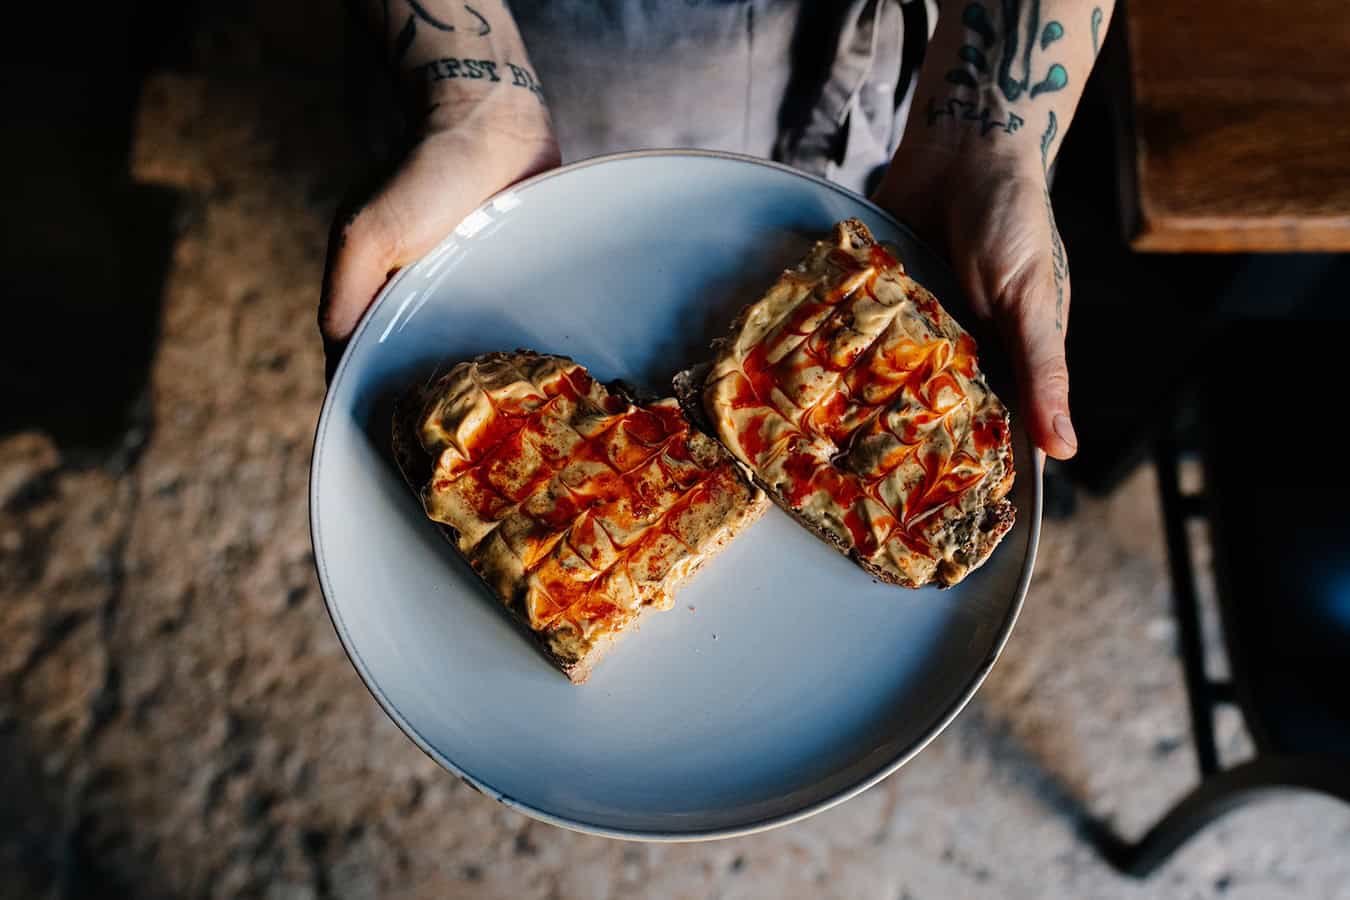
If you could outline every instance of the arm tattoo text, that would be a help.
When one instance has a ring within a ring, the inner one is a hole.
[[[542,101],[542,87],[537,78],[528,68],[508,62],[500,63],[491,60],[446,57],[428,61],[417,68],[430,83],[449,79],[486,80],[492,82],[500,82],[509,77],[512,86],[528,90]]]

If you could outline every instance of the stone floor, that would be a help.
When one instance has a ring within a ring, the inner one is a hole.
[[[1350,809],[1314,796],[1274,798],[1221,820],[1144,885],[1117,878],[1075,834],[1083,812],[1105,817],[1135,835],[1194,781],[1151,471],[1141,470],[1108,499],[1084,502],[1073,519],[1046,524],[1033,592],[1006,652],[974,702],[938,740],[893,778],[842,806],[793,826],[740,840],[690,845],[646,845],[591,838],[533,822],[469,791],[423,756],[377,708],[342,653],[315,587],[304,497],[312,432],[324,387],[313,313],[329,215],[341,187],[344,134],[333,111],[333,80],[292,68],[286,78],[262,78],[246,65],[156,73],[142,96],[131,163],[137,181],[176,188],[185,199],[163,299],[160,342],[151,367],[151,428],[133,466],[76,466],[38,431],[0,438],[0,894],[7,898],[155,897],[802,898],[1350,898]],[[1230,759],[1248,751],[1239,723],[1228,719],[1220,730]]]

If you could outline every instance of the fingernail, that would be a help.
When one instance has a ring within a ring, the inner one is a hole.
[[[1072,424],[1068,415],[1062,413],[1056,415],[1053,421],[1053,426],[1056,433],[1066,444],[1072,448],[1076,449],[1078,445],[1077,437]]]

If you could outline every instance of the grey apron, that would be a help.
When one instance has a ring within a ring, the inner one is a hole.
[[[662,147],[692,147],[733,151],[779,160],[862,192],[889,159],[903,131],[919,59],[936,20],[935,0],[663,0],[516,0],[510,4],[545,92],[565,161],[621,150]]]

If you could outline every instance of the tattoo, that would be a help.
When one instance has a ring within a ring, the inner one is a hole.
[[[415,0],[406,0],[414,15],[427,24],[439,30],[450,32],[456,31],[453,25],[442,21],[434,17],[422,6]]]
[[[481,80],[486,79],[492,82],[501,82],[506,73],[498,71],[498,62],[489,60],[446,57],[428,61],[417,68],[422,71],[429,82],[451,79]],[[527,68],[508,62],[503,65],[510,71],[512,86],[524,88],[535,94],[542,101],[542,87],[537,79]]]
[[[1103,12],[1101,7],[1094,7],[1091,14],[1091,32],[1092,44],[1094,56],[1096,56],[1099,50],[1099,30],[1103,20]]]
[[[406,0],[411,11],[396,37],[391,60],[394,67],[398,69],[414,40],[418,21],[442,32],[455,32],[459,31],[453,23],[447,22],[433,15],[417,0]],[[463,9],[478,21],[476,28],[470,32],[476,36],[485,36],[491,32],[491,27],[484,16],[465,2]],[[386,34],[390,19],[389,0],[384,0],[383,7]]]
[[[1040,0],[1030,0],[1026,7],[1029,12],[1025,47],[1022,58],[1022,76],[1020,80],[1012,77],[1011,72],[1019,47],[1021,24],[1019,19],[1024,7],[1016,0],[1002,0],[1002,10],[1005,41],[999,67],[998,86],[1009,102],[1014,102],[1028,87],[1031,79],[1032,59],[1035,37],[1039,28]],[[1067,72],[1057,63],[1050,66],[1044,80],[1031,88],[1030,96],[1034,97],[1044,91],[1061,89],[1067,85]],[[1051,22],[1046,26],[1047,30],[1057,32],[1057,36],[1062,36],[1063,30],[1059,22]],[[1043,49],[1050,42],[1043,39]]]
[[[993,44],[997,39],[997,34],[989,19],[986,9],[978,3],[970,3],[963,11],[963,24],[978,34],[986,47]]]
[[[509,63],[505,64],[513,75],[512,86],[523,87],[529,90],[542,100],[542,88],[535,76],[526,68]]]
[[[1058,230],[1054,214],[1048,185],[1044,190],[1044,200],[1050,228],[1052,269],[1056,293],[1056,306],[1055,325],[1057,330],[1064,331],[1064,285],[1067,274],[1067,259],[1061,236]]]
[[[979,109],[977,104],[954,98],[947,98],[944,104],[940,106],[934,98],[930,98],[927,113],[928,123],[932,125],[945,116],[964,121],[980,122],[980,135],[985,135],[995,128],[1001,128],[1005,134],[1015,133],[1024,123],[1023,119],[1015,113],[1009,112],[1006,122],[993,119],[988,108]]]
[[[471,15],[478,19],[479,23],[479,27],[475,34],[478,36],[485,36],[491,32],[491,27],[485,18],[481,14],[468,4],[464,4],[464,9]]]
[[[1064,283],[1067,276],[1067,257],[1054,215],[1050,192],[1048,185],[1044,189],[1044,200],[1051,234],[1051,261],[1056,293],[1056,329],[1062,331],[1064,327]],[[1057,118],[1054,111],[1049,111],[1046,130],[1042,134],[1040,145],[1043,167],[1048,175],[1049,163],[1049,150],[1058,130]]]
[[[1053,110],[1048,113],[1048,121],[1046,130],[1043,133],[1040,144],[1042,158],[1043,168],[1048,174],[1049,165],[1048,152],[1051,144],[1057,133],[1057,118]]]
[[[996,86],[1008,104],[1064,89],[1069,82],[1067,70],[1056,61],[1048,64],[1041,79],[1033,82],[1033,59],[1037,46],[1043,55],[1052,44],[1064,38],[1064,28],[1058,20],[1052,20],[1040,27],[1040,0],[1031,0],[1025,4],[1026,22],[1022,21],[1023,5],[1016,0],[1000,0],[1001,19],[996,27],[987,8],[979,2],[968,3],[962,13],[962,24],[976,36],[958,49],[958,57],[964,65],[947,71],[944,80],[955,86],[976,89],[989,82]],[[981,122],[981,134],[989,134],[995,127],[1006,123],[991,120],[991,110],[977,111],[965,101],[954,101],[969,106],[958,118]],[[929,123],[933,124],[943,115],[957,116],[952,105],[955,98],[948,98],[946,109],[934,113],[930,104]],[[1011,111],[1007,118],[1005,133],[1012,134],[1024,120]],[[991,66],[989,52],[998,44],[997,66]],[[1020,67],[1019,75],[1014,75],[1014,65]]]
[[[1047,48],[1049,44],[1063,37],[1063,29],[1059,22],[1051,20],[1045,27],[1042,33],[1040,41],[1040,46],[1043,51]]]

